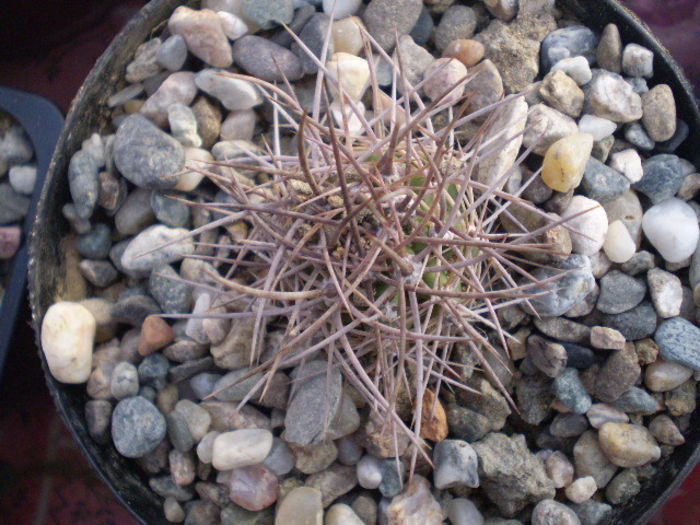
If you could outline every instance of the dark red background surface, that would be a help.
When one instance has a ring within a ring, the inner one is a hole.
[[[136,525],[136,521],[117,501],[88,465],[56,411],[43,380],[33,334],[29,324],[29,311],[24,309],[0,385],[0,523],[19,525]],[[0,84],[28,90],[51,99],[65,112],[93,64],[128,20],[146,2],[137,0],[46,0],[33,2],[0,2]],[[696,0],[627,0],[627,4],[645,19],[682,65],[696,88],[700,85],[700,3]],[[696,469],[659,514],[651,521],[652,525],[700,525],[700,467]]]

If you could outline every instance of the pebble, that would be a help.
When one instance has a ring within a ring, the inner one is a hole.
[[[641,303],[646,294],[646,286],[643,280],[632,277],[618,270],[611,270],[600,279],[600,292],[597,304],[597,309],[603,313],[612,314],[617,314],[631,310]]]
[[[584,173],[581,186],[583,190],[589,198],[604,204],[617,198],[630,190],[630,183],[627,178],[598,160],[594,158],[590,158],[587,164]]]
[[[359,101],[363,95],[368,86],[370,75],[369,63],[363,58],[345,53],[335,53],[326,64],[328,70],[335,80],[340,83],[343,91],[352,101]],[[331,86],[330,90],[336,100],[339,95],[336,86]]]
[[[592,74],[588,60],[583,55],[561,59],[553,65],[550,72],[563,71],[581,87],[591,81],[592,77]]]
[[[172,136],[185,147],[197,147],[201,146],[202,141],[197,132],[197,123],[193,111],[187,106],[181,103],[174,103],[167,108],[167,115],[170,131]]]
[[[250,29],[244,20],[240,17],[227,11],[218,11],[217,14],[219,18],[223,32],[230,40],[234,41],[240,38],[250,31]]]
[[[294,6],[292,0],[242,0],[242,14],[257,26],[263,29],[270,29],[276,25],[289,24],[292,22],[294,15]]]
[[[97,205],[99,190],[98,166],[93,157],[86,151],[81,149],[74,154],[71,158],[68,169],[68,179],[71,196],[77,213],[80,218],[89,219],[92,215]],[[0,217],[0,222],[4,222],[1,216]]]
[[[270,431],[263,429],[247,428],[223,433],[218,435],[213,443],[212,458],[212,464],[216,469],[221,471],[239,468],[260,463],[266,458],[272,447],[273,437]]]
[[[661,451],[651,433],[644,426],[622,423],[609,422],[600,427],[599,434],[599,440],[601,448],[611,462],[619,466],[628,468],[641,466],[647,463],[660,459]]]
[[[112,405],[110,401],[106,400],[93,400],[86,401],[85,408],[85,416],[89,435],[99,444],[104,445],[108,443],[110,436],[109,431],[112,409]]]
[[[175,262],[194,252],[194,244],[191,236],[180,240],[175,240],[188,234],[188,230],[181,228],[172,228],[162,225],[154,225],[141,232],[129,242],[121,257],[121,265],[127,270],[148,272],[163,264]],[[143,254],[155,248],[159,248],[148,254]]]
[[[197,87],[206,93],[217,99],[229,110],[243,110],[250,109],[259,105],[263,102],[262,96],[256,87],[250,82],[225,76],[215,69],[203,69],[196,74],[194,80]]]
[[[653,268],[647,272],[647,280],[651,298],[658,315],[663,318],[675,317],[680,315],[683,298],[683,291],[680,279],[676,275],[657,268]]]
[[[442,513],[440,505],[430,492],[430,484],[426,479],[419,475],[415,475],[407,487],[406,490],[392,499],[386,510],[386,515],[388,519],[388,523],[422,523],[426,525],[438,525],[442,524]]]
[[[636,353],[632,344],[627,344],[623,349],[611,354],[601,367],[596,377],[595,386],[595,394],[598,399],[611,404],[636,383],[640,376],[641,372]]]
[[[293,377],[298,383],[298,387],[290,400],[285,417],[285,431],[283,437],[285,441],[305,445],[323,441],[327,429],[326,416],[329,424],[333,420],[340,407],[342,398],[342,378],[337,368],[330,372],[330,377],[327,377],[327,363],[323,361],[312,361],[307,363],[301,368],[296,369]]]
[[[685,439],[675,423],[673,421],[668,415],[663,414],[655,417],[649,424],[649,430],[656,440],[661,443],[673,446],[679,446],[685,443]]]
[[[164,515],[167,520],[172,523],[180,523],[184,521],[185,517],[185,512],[182,507],[179,503],[175,498],[171,496],[166,498],[163,503],[163,509]]]
[[[533,146],[533,151],[539,155],[545,155],[550,147],[561,139],[577,134],[578,127],[575,121],[570,117],[552,108],[543,104],[535,104],[529,108],[527,122],[523,139],[523,146],[528,148]],[[586,161],[582,161],[584,168]]]
[[[133,235],[140,232],[153,223],[156,218],[150,205],[151,191],[140,188],[135,188],[126,198],[124,202],[115,215],[114,220],[116,230],[123,236]]]
[[[575,368],[579,370],[585,370],[595,363],[596,359],[595,355],[591,349],[577,344],[563,342],[562,344],[565,348],[567,352],[567,366]]]
[[[622,77],[614,73],[603,71],[592,80],[589,93],[591,104],[597,116],[616,122],[631,122],[641,119],[643,114],[641,98]]]
[[[638,77],[651,78],[653,75],[653,62],[654,56],[652,51],[638,44],[630,43],[625,46],[622,55],[622,69],[625,74],[631,77]]]
[[[624,336],[618,331],[609,327],[595,326],[591,328],[590,342],[592,347],[599,349],[614,350],[620,350],[624,348],[625,342]]]
[[[359,55],[364,47],[362,35],[362,31],[366,30],[364,24],[360,18],[356,16],[350,16],[339,20],[336,18],[332,23],[332,28],[333,48],[335,52],[341,52],[353,55]]]
[[[241,401],[263,376],[261,372],[252,375],[246,379],[241,380],[241,378],[248,374],[250,370],[248,367],[235,370],[230,372],[221,377],[214,386],[214,391],[217,392],[216,398],[222,401]]]
[[[22,220],[28,213],[30,203],[30,199],[17,193],[8,183],[0,183],[0,225],[4,225]]]
[[[484,56],[485,50],[483,44],[475,40],[469,39],[453,39],[443,52],[443,56],[446,57],[456,58],[469,68],[474,66],[480,62]]]
[[[434,468],[433,477],[435,487],[441,490],[461,486],[465,486],[475,488],[479,486],[479,477],[477,469],[478,463],[476,452],[466,441],[451,439],[446,439],[436,444],[433,451],[433,460]]]
[[[649,197],[653,204],[658,204],[675,196],[681,186],[686,175],[692,172],[693,168],[687,169],[681,159],[675,155],[669,154],[661,154],[651,157],[643,162],[643,176],[641,180],[634,185],[635,189],[643,193]]]
[[[128,362],[120,362],[115,367],[111,375],[110,386],[111,395],[118,400],[138,394],[139,388],[138,373],[135,366]]]
[[[361,0],[323,0],[322,3],[323,10],[329,17],[332,13],[335,20],[340,20],[353,15],[357,12],[362,2]]]
[[[593,431],[587,431],[579,438],[574,447],[573,454],[574,458],[575,470],[578,476],[592,476],[594,479],[598,488],[602,488],[606,486],[613,477],[618,468],[611,463],[601,449],[598,439],[597,433]]]
[[[85,259],[79,262],[79,269],[84,278],[93,285],[99,288],[104,288],[108,286],[118,279],[119,275],[117,271],[112,264],[107,261],[98,261],[87,259]],[[0,231],[0,236],[3,234]]]
[[[160,72],[161,68],[156,59],[158,50],[161,46],[161,38],[153,38],[138,46],[135,52],[134,59],[127,65],[126,70],[125,79],[131,83],[137,83],[152,77]]]
[[[186,418],[182,412],[173,410],[166,415],[166,421],[168,438],[175,449],[183,453],[190,451],[195,446],[195,441],[190,430]]]
[[[213,446],[214,442],[220,433],[221,432],[215,431],[210,431],[203,437],[197,445],[196,450],[197,456],[202,463],[209,464],[212,462]]]
[[[581,503],[591,498],[596,491],[597,487],[594,478],[591,476],[586,476],[577,479],[565,489],[565,493],[568,499],[574,503]]]
[[[690,380],[673,390],[664,394],[664,404],[670,415],[677,417],[684,416],[693,412],[696,407],[696,380]]]
[[[696,371],[700,371],[700,355],[697,350],[700,346],[700,329],[692,323],[680,317],[675,317],[666,320],[661,323],[654,336],[654,340],[658,344],[661,357],[668,361],[680,364],[691,368]]]
[[[548,148],[544,158],[542,172],[542,180],[553,190],[565,193],[577,187],[581,182],[593,145],[593,136],[586,134],[576,133],[555,142]]]
[[[141,334],[138,348],[139,354],[143,356],[151,354],[161,349],[171,343],[175,337],[172,329],[164,319],[152,315],[145,318],[141,330]]]
[[[565,114],[574,117],[578,117],[582,113],[584,102],[584,92],[578,87],[577,83],[562,70],[558,70],[548,73],[540,84],[539,93],[540,97],[551,106]]]
[[[552,387],[553,392],[557,399],[577,414],[584,414],[589,410],[592,404],[591,398],[580,379],[578,372],[575,368],[566,368],[560,375],[555,378]]]
[[[574,468],[573,466],[565,454],[560,451],[553,451],[545,461],[545,466],[547,474],[553,482],[555,488],[562,488],[570,485],[573,480],[574,474]]]
[[[365,522],[360,518],[350,506],[340,503],[338,503],[331,506],[327,511],[325,517],[325,525],[364,525]]]
[[[452,41],[463,39],[468,39],[474,34],[477,24],[477,16],[475,11],[469,7],[458,5],[453,5],[442,16],[438,25],[435,31],[435,44],[439,52],[444,53]]]
[[[199,405],[187,399],[183,399],[174,404],[174,410],[181,414],[186,422],[189,430],[195,443],[199,443],[208,432],[211,424],[211,416],[206,410]]]
[[[165,193],[154,190],[151,194],[150,203],[157,221],[167,226],[178,228],[187,228],[190,223],[190,207],[184,203],[176,200],[180,195]]]
[[[32,195],[36,183],[37,171],[36,165],[14,165],[9,170],[9,181],[12,188],[18,193],[26,195]]]
[[[399,38],[397,47],[394,54],[401,57],[401,63],[403,67],[403,73],[407,82],[411,86],[417,85],[423,78],[424,73],[435,60],[431,54],[422,46],[416,44],[411,36],[407,35],[403,35]],[[403,84],[401,81],[396,88],[403,94]]]
[[[197,92],[197,88],[194,83],[194,74],[191,72],[177,72],[169,74],[157,88],[142,105],[139,112],[161,127],[165,127],[167,123],[167,113],[169,106],[175,103],[181,103],[187,106],[191,103]]]
[[[323,471],[314,474],[307,478],[305,482],[306,486],[316,488],[320,490],[322,494],[322,504],[324,508],[329,506],[332,502],[351,491],[357,484],[354,467],[335,464]]]
[[[323,515],[322,496],[321,491],[315,488],[307,487],[297,487],[287,494],[282,500],[277,510],[274,525],[321,525],[323,522]]]
[[[24,130],[20,126],[12,125],[4,131],[0,140],[0,158],[7,166],[11,166],[28,163],[33,158],[33,149],[32,144]]]
[[[642,120],[644,127],[652,140],[656,142],[661,142],[669,140],[673,137],[676,131],[676,109],[675,100],[671,88],[665,84],[660,84],[655,86],[642,96],[643,113]]]
[[[581,414],[561,413],[556,415],[550,424],[549,429],[549,433],[555,437],[565,438],[578,436],[588,429],[588,423],[585,417]]]
[[[625,263],[631,259],[635,253],[636,249],[636,245],[624,223],[620,220],[616,220],[609,225],[603,248],[607,257],[614,263]]]
[[[236,64],[249,74],[266,81],[275,82],[286,79],[290,81],[298,80],[303,76],[302,63],[297,55],[285,48],[265,38],[254,35],[246,35],[235,42],[233,46],[233,56]]]
[[[634,469],[625,469],[616,476],[609,484],[606,488],[605,494],[608,501],[616,505],[620,505],[625,503],[634,496],[639,493],[641,486]]]
[[[167,38],[157,49],[155,58],[157,63],[162,67],[172,72],[180,70],[186,61],[188,52],[186,43],[183,37],[178,33]]]
[[[192,304],[192,287],[188,284],[176,281],[180,276],[169,264],[161,264],[154,267],[150,275],[148,283],[148,289],[149,293],[158,303],[163,313],[180,313],[189,312]]]
[[[230,498],[234,503],[247,510],[252,512],[256,512],[268,507],[273,504],[277,500],[279,492],[279,485],[277,477],[263,465],[253,465],[237,467],[232,470],[228,485],[230,490]],[[222,437],[220,436],[215,443],[215,455],[216,453],[216,442]]]
[[[263,463],[269,470],[279,477],[285,476],[294,468],[295,458],[287,445],[279,438],[275,437],[270,451]]]
[[[206,525],[217,522],[219,518],[219,509],[215,504],[210,501],[204,500],[196,500],[187,505],[187,514],[185,520],[184,525]]]
[[[533,508],[531,520],[532,525],[582,525],[574,511],[565,505],[552,499],[543,499]]]
[[[537,335],[531,335],[527,340],[527,349],[528,355],[534,365],[547,376],[553,378],[558,376],[566,367],[567,355],[565,348],[561,345],[547,340]]]
[[[42,321],[41,332],[41,346],[52,376],[57,380],[64,383],[77,384],[86,382],[91,372],[93,345],[96,328],[96,323],[95,319],[88,309],[77,303],[63,301],[55,303],[47,310]]]
[[[660,409],[659,402],[651,395],[646,391],[640,388],[632,387],[620,396],[612,405],[619,410],[630,413],[652,414]]]
[[[382,481],[382,472],[381,460],[380,460],[374,456],[367,454],[360,459],[356,466],[356,475],[360,486],[369,490],[377,489]]]
[[[693,370],[687,367],[677,363],[660,360],[649,365],[645,371],[644,383],[652,392],[665,392],[675,389],[689,379],[693,374]]]
[[[423,7],[421,0],[372,0],[367,6],[362,17],[369,33],[385,51],[391,51],[396,43],[396,33],[400,36],[408,33],[412,30],[419,18]]]
[[[107,257],[112,246],[111,233],[109,226],[103,223],[93,224],[92,229],[87,233],[76,236],[75,247],[79,254],[86,258],[97,259],[103,259]]]
[[[589,293],[595,288],[595,280],[591,272],[590,260],[586,256],[580,255],[573,255],[561,262],[552,264],[550,268],[540,268],[532,272],[536,279],[543,280],[560,274],[562,270],[573,270],[572,272],[556,280],[557,288],[546,291],[541,295],[530,299],[530,303],[540,316],[553,317],[562,315],[582,300]]]
[[[607,516],[612,512],[612,508],[610,505],[593,500],[589,500],[579,504],[571,504],[570,506],[576,513],[580,520],[582,525],[598,525],[599,523],[603,523]]]
[[[196,475],[195,468],[195,463],[194,456],[189,453],[183,453],[174,449],[169,452],[168,457],[171,475],[176,485],[183,486],[191,484],[194,480]]]
[[[336,52],[334,45],[334,38],[331,37],[326,46],[326,38],[331,22],[327,14],[315,13],[311,7],[309,11],[310,16],[298,14],[297,17],[303,16],[304,20],[303,25],[297,36],[306,47],[304,50],[298,42],[292,43],[292,50],[300,60],[300,66],[304,74],[312,74],[318,72],[318,67],[317,60],[321,60],[323,51],[325,44],[326,50],[326,57],[331,56]],[[302,13],[301,10],[297,13]]]
[[[592,135],[595,142],[600,141],[612,135],[617,130],[617,126],[613,121],[592,115],[587,114],[582,116],[578,123],[579,133],[586,133]]]
[[[144,456],[155,449],[165,437],[166,431],[166,425],[165,418],[152,403],[140,396],[136,396],[123,399],[117,403],[112,414],[111,431],[114,444],[120,454],[129,458],[136,458]]]
[[[589,28],[579,25],[574,25],[553,31],[546,36],[542,42],[540,52],[543,71],[548,72],[554,64],[565,58],[580,56],[584,56],[591,65],[594,61],[597,42],[597,38],[593,32]]]
[[[668,262],[679,262],[691,256],[695,251],[700,235],[697,218],[693,208],[681,200],[672,198],[653,206],[645,212],[642,221],[642,228],[646,237],[664,259]]]
[[[180,6],[171,15],[168,22],[168,28],[171,34],[182,36],[190,52],[207,64],[216,67],[227,68],[233,64],[231,47],[223,30],[220,19],[215,12],[208,9],[194,10],[184,6]]]
[[[655,143],[646,132],[643,126],[640,123],[637,122],[626,125],[624,135],[625,140],[634,146],[641,150],[648,151],[654,149]]]
[[[635,149],[630,148],[612,154],[610,158],[610,167],[620,172],[628,179],[630,183],[635,183],[641,180],[643,176],[643,171],[641,158]]]
[[[573,252],[585,255],[594,255],[603,247],[608,227],[608,219],[604,208],[596,201],[580,195],[575,195],[562,215],[563,218],[567,218],[567,226],[572,229],[570,233]]]
[[[453,525],[484,525],[484,517],[473,502],[464,498],[454,498],[447,505],[447,516]]]
[[[614,24],[607,24],[602,33],[596,54],[598,65],[604,69],[616,73],[622,72],[622,43],[618,27]]]
[[[114,143],[114,161],[121,174],[131,182],[140,187],[149,189],[158,188],[172,188],[177,182],[177,173],[184,167],[184,152],[182,146],[175,139],[163,132],[141,115],[131,115],[122,122],[117,131]]]
[[[345,465],[356,465],[363,455],[364,450],[360,447],[352,436],[346,436],[337,441],[338,455],[338,461]]]

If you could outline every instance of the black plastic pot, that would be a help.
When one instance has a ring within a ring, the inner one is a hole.
[[[108,120],[105,103],[138,45],[151,36],[151,31],[164,21],[182,0],[152,0],[118,36],[97,63],[75,99],[56,149],[43,191],[37,220],[31,242],[30,289],[34,328],[38,335],[44,314],[53,301],[66,273],[58,241],[70,231],[61,214],[61,206],[69,200],[66,172],[70,157],[93,131],[102,129]],[[46,372],[46,379],[57,406],[91,464],[127,508],[145,525],[166,524],[160,499],[148,487],[147,480],[131,461],[120,456],[112,446],[98,445],[89,437],[84,416],[84,405],[87,399],[84,385],[72,386],[58,383]],[[614,22],[620,27],[624,43],[635,42],[654,50],[655,56],[655,81],[668,83],[674,91],[679,115],[690,125],[690,135],[678,152],[698,164],[698,151],[693,147],[700,142],[700,114],[690,86],[679,67],[654,38],[647,27],[631,13],[612,0],[568,0],[559,2],[586,24],[600,32],[606,23]],[[700,456],[700,412],[694,412],[686,444],[677,448],[672,457],[662,463],[658,473],[635,498],[615,511],[607,523],[628,525],[645,523],[694,467]],[[42,363],[46,366],[42,353]]]

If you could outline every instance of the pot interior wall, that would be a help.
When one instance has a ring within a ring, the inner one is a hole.
[[[44,313],[60,293],[65,281],[65,269],[59,243],[70,230],[61,213],[61,208],[69,199],[66,171],[71,155],[80,148],[82,140],[95,131],[105,129],[109,118],[106,102],[138,45],[150,37],[153,29],[159,26],[181,2],[177,0],[152,0],[122,32],[98,61],[75,99],[56,149],[43,190],[34,232],[31,240],[30,289],[34,328],[38,335]],[[50,391],[66,422],[91,464],[127,508],[145,525],[168,524],[163,515],[161,500],[150,490],[145,476],[140,475],[133,462],[120,456],[112,446],[100,446],[89,437],[84,416],[84,405],[87,399],[84,385],[71,386],[58,383],[49,375],[42,353],[41,358]],[[680,155],[693,160],[698,166],[699,152],[692,147],[700,142],[700,115],[690,87],[678,66],[652,36],[646,27],[629,12],[610,0],[566,0],[557,3],[570,10],[585,24],[599,31],[609,22],[618,24],[624,43],[636,42],[655,51],[655,81],[668,83],[674,91],[679,112],[690,126],[691,134],[679,151]],[[686,444],[677,448],[672,457],[662,463],[658,473],[633,500],[616,510],[608,523],[622,524],[645,523],[693,467],[700,454],[700,413],[694,412]]]

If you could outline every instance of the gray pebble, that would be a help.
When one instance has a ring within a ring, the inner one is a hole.
[[[179,486],[175,484],[170,475],[154,477],[149,479],[149,486],[155,493],[164,498],[173,498],[178,501],[184,502],[193,499],[194,494],[191,488]]]
[[[171,135],[181,144],[186,147],[192,147],[199,148],[202,144],[202,140],[197,131],[197,120],[191,108],[183,103],[176,102],[167,107],[167,117]]]
[[[294,14],[294,6],[292,0],[242,0],[243,13],[245,17],[263,29],[269,29],[276,25],[283,24],[291,24]]]
[[[583,414],[589,410],[592,404],[592,400],[581,381],[577,370],[573,368],[566,368],[554,381],[552,385],[553,394],[576,414]]]
[[[638,77],[630,77],[625,79],[628,84],[632,87],[633,91],[641,96],[649,91],[649,88],[646,79]]]
[[[113,319],[121,323],[128,324],[132,326],[140,326],[148,315],[161,313],[157,304],[150,296],[139,294],[125,297],[123,295],[112,308],[110,314]]]
[[[156,353],[145,357],[138,367],[139,383],[150,386],[159,391],[165,387],[168,371],[171,365],[166,358],[160,354]]]
[[[531,521],[532,525],[581,525],[580,521],[575,512],[565,505],[552,499],[544,499],[535,506],[532,513]]]
[[[625,139],[640,150],[651,151],[655,146],[655,142],[651,139],[642,125],[636,122],[626,126],[624,134]]]
[[[626,340],[633,341],[645,338],[654,333],[656,326],[657,318],[655,309],[651,303],[645,301],[634,308],[625,312],[617,314],[606,314],[602,318],[604,324],[619,331],[624,335]]]
[[[640,77],[651,78],[653,75],[653,64],[654,56],[652,51],[644,47],[634,43],[630,43],[625,46],[622,56],[622,69],[625,74],[632,77]]]
[[[172,35],[161,44],[156,53],[156,60],[159,65],[172,72],[180,70],[183,66],[187,58],[187,47],[184,38],[180,35]]]
[[[664,321],[659,326],[654,337],[655,342],[659,345],[659,350],[661,355],[665,360],[675,362],[689,367],[696,371],[700,371],[700,329],[692,323],[680,317],[675,317]]]
[[[150,204],[157,220],[162,223],[169,226],[179,228],[188,228],[190,223],[190,207],[184,203],[175,199],[181,196],[173,194],[166,194],[159,191],[152,191],[150,199]]]
[[[381,481],[378,488],[384,498],[392,498],[397,495],[403,490],[406,473],[406,468],[402,461],[397,461],[393,458],[390,458],[379,461],[378,465],[381,472]]]
[[[17,193],[8,183],[0,183],[0,225],[4,225],[21,220],[27,214],[30,203],[30,199]]]
[[[148,289],[150,294],[158,303],[164,313],[184,313],[189,312],[192,304],[192,287],[188,284],[176,281],[180,276],[169,264],[163,264],[155,267],[151,272],[148,283]]]
[[[659,402],[650,394],[646,390],[636,387],[632,387],[620,396],[613,404],[614,407],[624,412],[636,414],[650,414],[660,410]]]
[[[644,194],[651,199],[652,204],[657,204],[676,195],[686,175],[690,173],[681,161],[676,155],[668,154],[659,154],[648,159],[643,162],[643,178],[633,185],[634,189]]]
[[[10,167],[15,165],[28,163],[33,158],[33,148],[31,142],[23,129],[19,126],[11,126],[0,138],[0,163]]]
[[[600,292],[597,303],[597,309],[602,312],[608,314],[617,314],[631,310],[639,304],[643,299],[646,293],[646,285],[643,279],[636,279],[618,270],[612,270],[603,276],[600,280]]]
[[[563,342],[561,343],[567,353],[567,366],[575,368],[579,370],[585,370],[595,363],[596,359],[594,352],[589,348],[573,343]]]
[[[9,181],[14,190],[25,195],[30,195],[33,193],[35,186],[37,174],[37,169],[35,165],[14,165],[9,170]]]
[[[427,8],[424,6],[415,25],[409,34],[418,45],[426,45],[432,35],[432,32],[434,28],[434,23],[431,15]]]
[[[640,377],[641,371],[634,345],[627,344],[624,348],[611,354],[601,367],[596,377],[595,386],[595,394],[598,399],[607,403],[611,403],[617,399],[634,385]]]
[[[555,400],[552,392],[552,381],[540,374],[529,376],[524,376],[515,384],[515,392],[518,406],[521,416],[525,422],[531,425],[538,425],[548,417],[551,412],[551,403]],[[448,425],[453,432],[452,426],[449,423],[449,415],[448,418]],[[468,441],[473,442],[473,440],[467,438]]]
[[[241,378],[249,373],[250,368],[245,367],[240,369],[229,372],[220,378],[214,386],[214,391],[221,391],[214,396],[221,401],[241,401],[249,392],[253,387],[262,377],[262,373],[256,373],[246,379],[241,380]]]
[[[145,42],[138,46],[134,55],[134,59],[127,65],[126,70],[125,78],[128,82],[133,83],[140,82],[153,76],[160,72],[161,68],[157,62],[156,57],[158,50],[161,45],[161,38],[154,38]]]
[[[170,188],[176,185],[179,179],[179,173],[184,167],[184,151],[182,145],[172,137],[161,130],[142,115],[134,114],[129,116],[120,124],[115,137],[113,154],[116,167],[122,175],[137,186],[148,189],[163,188]]]
[[[131,363],[123,361],[117,364],[112,373],[110,383],[110,390],[113,397],[119,400],[127,397],[136,395],[139,391],[139,381],[137,368]]]
[[[308,21],[316,12],[314,6],[304,2],[304,3],[295,10],[294,18],[288,27],[294,34],[298,36]],[[282,28],[269,38],[273,42],[285,48],[290,48],[295,40],[289,33],[286,28]],[[332,45],[332,41],[328,44]],[[327,56],[331,56],[330,52]]]
[[[401,35],[409,33],[415,25],[422,11],[423,5],[422,0],[372,0],[364,11],[363,18],[369,33],[386,52],[391,51],[396,43],[396,34]]]
[[[436,444],[433,451],[433,460],[434,468],[433,477],[435,487],[441,490],[454,487],[468,487],[475,488],[479,486],[478,462],[476,451],[466,441],[451,439],[446,439]]]
[[[490,431],[490,423],[488,418],[468,408],[453,403],[446,406],[446,415],[449,429],[454,436],[460,438],[464,439],[469,442],[474,442],[484,437]]]
[[[574,306],[595,288],[595,280],[591,272],[591,265],[588,257],[581,255],[573,255],[561,262],[555,263],[546,268],[539,268],[532,273],[536,279],[543,280],[561,274],[563,270],[574,270],[547,286],[549,290],[534,298],[529,300],[539,315],[547,317],[562,315]],[[539,292],[540,290],[534,287],[533,291]]]
[[[300,58],[291,51],[265,38],[254,35],[246,35],[235,42],[233,46],[233,56],[236,64],[251,75],[270,82],[277,82],[285,79],[292,81],[300,79],[304,74]]]
[[[468,39],[473,35],[477,24],[477,18],[476,13],[472,8],[461,5],[454,5],[447,10],[442,16],[435,32],[435,44],[439,51],[443,52],[452,41],[458,39]]]
[[[176,410],[173,410],[166,416],[167,430],[168,437],[174,448],[183,453],[188,452],[194,446],[195,442],[185,416],[180,412]]]
[[[96,207],[99,194],[99,189],[98,166],[93,157],[86,150],[78,150],[71,158],[68,170],[68,178],[71,196],[77,212],[78,216],[84,219],[89,219],[92,215]]]
[[[320,13],[315,13],[305,24],[299,34],[299,38],[316,58],[320,59],[327,33],[330,20],[326,14]],[[299,57],[304,75],[318,72],[318,66],[314,60],[309,56],[308,52],[302,49],[300,45],[294,42],[291,48],[294,53]],[[334,52],[333,39],[331,38],[327,47],[327,57],[331,57]]]
[[[550,424],[549,431],[552,436],[564,438],[571,437],[575,437],[580,435],[588,429],[588,422],[585,416],[581,414],[557,414]]]
[[[123,235],[132,235],[140,232],[150,225],[155,221],[155,217],[150,202],[151,191],[140,188],[135,188],[127,197],[115,215],[115,226],[118,232]]]
[[[645,272],[655,267],[655,259],[653,254],[645,250],[641,250],[636,253],[625,263],[621,264],[620,269],[628,275],[635,276]]]
[[[578,516],[582,525],[598,525],[603,522],[612,511],[612,507],[610,505],[593,500],[589,500],[579,504],[571,504],[570,506]]]
[[[169,371],[168,375],[169,381],[177,383],[186,380],[198,373],[209,370],[214,366],[213,358],[209,356],[198,359],[194,359],[172,367]]]
[[[642,489],[634,469],[625,469],[614,477],[607,486],[605,492],[605,496],[612,504],[621,505],[625,503],[634,496]]]
[[[578,56],[584,56],[591,65],[594,63],[597,43],[597,38],[594,32],[585,26],[576,25],[555,30],[547,35],[542,42],[540,51],[542,68],[544,73],[548,72],[552,66],[560,60],[566,58]]]
[[[621,73],[622,43],[618,27],[614,24],[608,24],[604,29],[601,35],[600,41],[597,48],[596,56],[599,67],[615,73]]]
[[[530,335],[527,340],[527,347],[528,355],[534,365],[542,372],[549,377],[555,378],[563,371],[566,366],[567,360],[567,355],[566,351],[562,345],[547,340],[537,335]]]
[[[155,406],[147,400],[139,396],[135,396],[120,401],[116,406],[112,414],[111,432],[113,441],[119,453],[126,457],[133,458],[141,457],[154,450],[165,436],[166,432],[166,426],[165,419]]]
[[[85,259],[79,262],[79,269],[82,275],[93,285],[99,288],[105,288],[114,283],[119,278],[119,274],[112,264],[108,261],[102,260],[97,260]]]
[[[676,119],[675,133],[669,140],[656,143],[656,149],[663,153],[673,153],[686,139],[689,135],[689,126],[684,120]]]
[[[594,158],[590,158],[586,166],[581,184],[582,189],[588,197],[601,203],[605,203],[613,200],[629,190],[630,186],[629,180],[623,175]]]
[[[84,257],[92,259],[103,259],[108,257],[112,244],[110,227],[103,223],[98,223],[93,225],[92,229],[87,233],[77,236],[75,246],[78,252]]]

